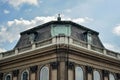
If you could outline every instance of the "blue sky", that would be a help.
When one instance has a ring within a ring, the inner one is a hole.
[[[106,48],[119,52],[120,52],[120,4],[120,0],[77,0],[0,0],[0,43],[0,52],[3,51],[9,50],[13,48],[18,40],[20,36],[19,33],[23,31],[41,24],[52,20],[56,20],[57,14],[60,13],[62,17],[63,20],[71,20],[85,26],[94,30],[95,30],[100,33],[99,36],[102,42]]]

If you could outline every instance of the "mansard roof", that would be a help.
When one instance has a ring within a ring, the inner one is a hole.
[[[66,24],[69,24],[74,26],[81,27],[83,29],[88,30],[86,31],[91,31],[93,33],[98,35],[99,33],[98,32],[84,26],[71,21],[51,21],[43,24],[30,29],[22,32],[20,33],[21,35],[27,33],[34,32],[36,30],[49,25],[56,24],[64,24],[62,25]]]

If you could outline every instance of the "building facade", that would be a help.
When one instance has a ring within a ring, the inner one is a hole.
[[[107,49],[104,47],[99,38],[99,33],[95,31],[78,24],[71,21],[61,21],[61,17],[58,17],[58,20],[49,22],[36,27],[23,32],[20,34],[21,36],[19,40],[14,49],[11,50],[6,52],[0,53],[0,80],[120,80],[120,54]]]

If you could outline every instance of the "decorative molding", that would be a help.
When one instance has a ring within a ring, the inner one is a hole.
[[[30,69],[30,70],[32,73],[36,73],[38,69],[38,66],[36,64],[35,66],[31,66]]]
[[[86,68],[86,72],[88,73],[92,73],[93,72],[93,68],[90,66],[85,66]]]
[[[60,62],[53,62],[49,65],[51,65],[52,69],[58,69],[59,63]]]
[[[0,73],[0,80],[2,80],[3,76],[3,73]]]
[[[67,68],[70,69],[74,69],[74,63],[72,62],[68,62],[70,61],[66,62]]]
[[[108,77],[109,75],[109,71],[105,70],[102,70],[103,77]]]
[[[17,70],[14,70],[12,71],[13,77],[17,77],[19,73],[19,72],[18,68]]]

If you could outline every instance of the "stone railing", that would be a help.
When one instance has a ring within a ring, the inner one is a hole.
[[[99,54],[101,54],[111,57],[118,59],[120,59],[120,54],[106,49],[105,48],[101,48],[94,45],[89,44],[86,42],[74,39],[70,37],[62,36],[58,36],[45,40],[30,44],[31,45],[27,45],[23,47],[14,49],[6,52],[0,53],[0,59],[2,59],[14,56],[21,54],[26,53],[27,50],[28,52],[34,50],[38,49],[39,47],[39,49],[47,46],[59,44],[67,44],[77,46],[83,48],[87,50],[93,51]]]

